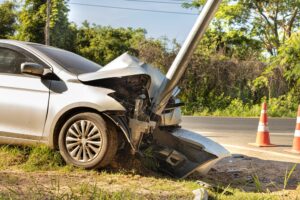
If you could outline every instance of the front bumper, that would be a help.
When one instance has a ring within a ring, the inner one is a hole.
[[[230,157],[230,154],[224,147],[217,143],[197,133],[187,130],[181,129],[177,129],[171,132],[159,130],[155,132],[154,137],[157,143],[155,154],[159,162],[161,170],[175,177],[180,178],[184,178],[196,171],[200,172],[201,174],[205,174],[220,160],[226,157]]]

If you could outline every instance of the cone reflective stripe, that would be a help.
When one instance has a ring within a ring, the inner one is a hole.
[[[294,136],[296,137],[300,137],[300,130],[296,130]]]
[[[296,132],[300,130],[300,114],[298,110],[298,114],[296,122],[295,135],[296,133]],[[300,105],[299,108],[297,109],[300,109]]]
[[[293,147],[292,151],[298,153],[300,153],[300,104],[298,108],[297,118],[295,131],[293,143]]]
[[[251,145],[253,145],[261,147],[267,147],[276,146],[270,143],[269,129],[268,125],[267,110],[267,104],[265,103],[263,103],[259,122],[258,127],[256,139],[256,143],[251,143]]]
[[[269,129],[267,125],[261,124],[263,125],[259,124],[258,128],[258,132],[269,132]]]

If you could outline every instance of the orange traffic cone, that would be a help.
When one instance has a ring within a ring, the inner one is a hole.
[[[268,126],[267,109],[267,105],[265,102],[262,104],[262,108],[258,128],[256,139],[256,143],[250,143],[250,145],[252,145],[260,147],[268,147],[277,146],[270,143],[269,129]]]
[[[299,104],[298,109],[297,118],[295,131],[294,135],[293,146],[292,152],[296,153],[300,153],[300,106]]]

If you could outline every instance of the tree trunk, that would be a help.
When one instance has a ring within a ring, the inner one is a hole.
[[[51,4],[51,0],[47,0],[47,16],[45,30],[45,43],[46,45],[50,45],[50,20]]]

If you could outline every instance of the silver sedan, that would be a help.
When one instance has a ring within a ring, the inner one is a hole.
[[[179,92],[177,87],[169,91],[169,97],[160,113],[153,112],[153,103],[161,86],[167,77],[156,69],[125,53],[110,63],[103,67],[76,54],[57,48],[31,43],[8,40],[0,40],[0,144],[18,144],[25,145],[35,143],[43,143],[59,151],[66,162],[76,166],[91,169],[107,166],[119,151],[145,156],[144,152],[150,152],[160,169],[175,177],[184,177],[196,170],[205,174],[216,162],[224,157],[229,156],[229,152],[220,145],[196,133],[181,129],[179,125],[181,121],[180,102],[176,97]]]
[[[114,92],[110,88],[96,87],[84,84],[78,80],[78,75],[82,74],[95,72],[103,67],[75,54],[59,49],[45,46],[37,44],[6,40],[0,40],[0,142],[7,144],[30,144],[40,142],[55,148],[59,148],[62,155],[66,161],[80,167],[93,168],[107,165],[116,153],[118,145],[117,132],[114,126],[106,127],[111,123],[104,115],[100,115],[101,112],[124,112],[124,106],[108,95]]]

